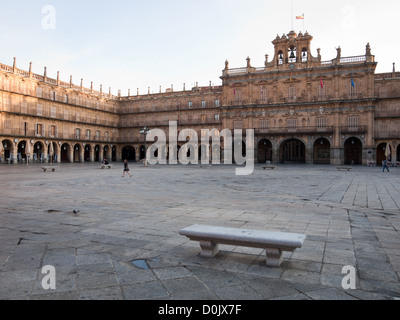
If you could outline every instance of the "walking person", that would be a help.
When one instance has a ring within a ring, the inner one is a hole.
[[[389,171],[390,173],[388,165],[388,161],[385,159],[383,162],[383,171],[384,173],[386,168],[387,169],[388,173]]]
[[[125,177],[125,173],[127,173],[131,178],[132,176],[132,174],[130,173],[127,160],[125,158],[124,162],[124,166],[123,175],[122,177]]]

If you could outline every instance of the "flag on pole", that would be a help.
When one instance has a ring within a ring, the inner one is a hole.
[[[296,16],[296,20],[304,20],[305,19],[305,15],[303,14],[300,16]]]
[[[233,90],[234,96],[236,94],[235,85],[234,83],[233,85]]]
[[[351,75],[351,85],[354,89],[355,85],[354,79],[353,76],[353,72]]]
[[[321,75],[320,81],[321,89],[325,88],[324,87],[323,80],[322,82],[322,77]]]

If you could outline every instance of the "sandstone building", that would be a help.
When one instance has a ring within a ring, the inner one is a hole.
[[[49,78],[45,69],[43,75],[35,74],[18,68],[14,59],[14,66],[0,64],[0,156],[2,162],[16,163],[26,161],[28,153],[31,160],[47,162],[95,162],[107,158],[113,161],[129,160],[137,161],[145,158],[145,150],[149,145],[140,131],[143,127],[163,129],[167,134],[169,121],[177,121],[178,129],[190,128],[195,130],[200,140],[205,130],[218,129],[240,130],[255,129],[255,162],[322,164],[338,165],[343,164],[366,165],[369,161],[381,162],[387,153],[386,148],[390,147],[392,161],[400,160],[400,73],[394,72],[379,74],[375,73],[377,63],[368,44],[363,55],[343,58],[339,47],[335,58],[328,61],[322,60],[320,48],[314,56],[311,50],[312,35],[292,32],[287,35],[277,36],[274,42],[274,56],[266,55],[264,67],[253,67],[249,57],[244,68],[231,68],[227,60],[221,78],[223,85],[191,88],[176,92],[173,88],[157,94],[118,96],[89,88],[74,84],[71,77],[69,82]],[[211,154],[217,150],[206,150],[200,142],[189,150],[196,153],[196,157],[207,151]],[[245,135],[241,147],[245,153]],[[225,147],[222,143],[221,158]],[[178,148],[186,143],[181,141]]]

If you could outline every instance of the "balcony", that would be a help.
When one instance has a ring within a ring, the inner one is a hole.
[[[343,134],[364,134],[368,132],[367,127],[368,126],[344,126],[340,127],[340,133]]]
[[[298,127],[294,128],[290,127],[275,128],[263,129],[255,129],[255,134],[258,135],[282,136],[287,135],[291,136],[294,135],[315,135],[328,134],[332,134],[336,131],[335,130],[333,126],[329,126],[325,127]]]
[[[375,132],[375,139],[400,139],[400,130],[393,130],[389,131],[379,131]]]

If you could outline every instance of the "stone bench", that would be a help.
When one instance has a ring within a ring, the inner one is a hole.
[[[112,165],[110,164],[102,164],[101,170],[102,169],[107,169],[105,168],[110,169],[112,168]]]
[[[277,167],[274,166],[263,166],[262,169],[264,170],[268,169],[273,170]]]
[[[338,167],[336,168],[338,171],[345,170],[350,171],[353,169],[350,167]]]
[[[50,171],[54,172],[59,168],[56,166],[50,166],[48,167],[41,167],[41,169],[45,172],[47,172],[47,170],[52,170]]]
[[[218,244],[222,244],[249,247],[266,249],[266,266],[279,267],[283,260],[282,251],[292,252],[301,247],[302,247],[307,235],[288,233],[263,231],[259,230],[251,230],[213,226],[199,225],[193,225],[178,232],[193,241],[199,241],[202,251],[200,256],[207,257],[214,257],[219,253]]]

